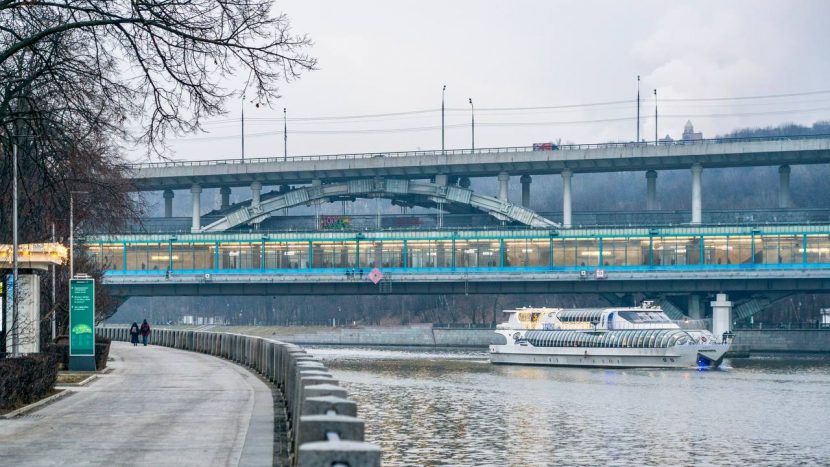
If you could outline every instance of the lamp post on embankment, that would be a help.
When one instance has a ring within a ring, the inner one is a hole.
[[[74,277],[74,194],[86,194],[89,192],[83,191],[70,191],[70,248],[69,256],[70,260],[70,267],[69,276],[70,278]]]

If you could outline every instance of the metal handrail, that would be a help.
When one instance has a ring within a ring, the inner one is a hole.
[[[286,157],[268,157],[241,159],[219,159],[196,161],[182,161],[150,162],[127,164],[126,168],[133,169],[182,167],[248,164],[290,162],[366,159],[379,157],[388,158],[419,156],[453,156],[483,154],[535,152],[534,146],[510,146],[493,148],[467,149],[426,150],[335,154],[290,156]],[[553,145],[551,149],[535,149],[539,151],[561,151],[610,148],[628,148],[664,146],[679,146],[703,144],[718,144],[744,142],[756,142],[825,139],[830,138],[829,134],[815,135],[774,136],[705,139],[650,142],[619,142]]]

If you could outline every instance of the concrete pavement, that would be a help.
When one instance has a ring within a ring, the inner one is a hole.
[[[87,387],[73,389],[76,393],[20,418],[0,421],[0,463],[5,465],[271,465],[273,460],[274,419],[272,394],[268,386],[244,368],[219,358],[198,353],[153,346],[135,348],[126,343],[113,342],[111,356],[116,360],[109,363],[113,370]]]

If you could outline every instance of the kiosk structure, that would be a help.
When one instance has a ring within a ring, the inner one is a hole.
[[[10,355],[22,355],[40,352],[40,276],[35,272],[63,264],[68,256],[68,248],[58,243],[18,244],[17,259],[18,266],[17,284],[14,283],[14,275],[11,271],[13,267],[13,245],[0,245],[0,268],[8,273],[2,287],[4,294],[0,315],[0,334],[5,335],[5,352]]]

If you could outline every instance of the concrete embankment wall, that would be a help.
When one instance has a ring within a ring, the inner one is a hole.
[[[330,328],[291,334],[280,334],[279,339],[297,344],[315,345],[363,345],[418,346],[453,347],[486,347],[499,341],[500,337],[490,329],[459,329],[433,328],[431,324],[415,324],[417,325],[388,327]]]
[[[428,323],[408,326],[344,328],[322,328],[318,330],[295,333],[285,333],[285,327],[281,330],[284,334],[278,336],[282,340],[298,344],[315,345],[379,345],[404,346],[467,347],[485,347],[499,343],[501,337],[489,329],[461,329],[433,328]],[[735,349],[750,352],[830,352],[830,330],[737,330],[734,345]]]
[[[735,331],[734,345],[739,346],[745,346],[750,353],[765,352],[830,352],[830,330],[784,330],[778,329],[776,330],[739,330]]]
[[[340,386],[323,364],[296,345],[266,338],[232,333],[171,329],[154,329],[151,335],[151,344],[208,354],[234,361],[255,371],[274,384],[282,395],[288,424],[274,427],[278,430],[287,427],[288,448],[284,459],[279,459],[280,464],[287,462],[293,466],[357,466],[380,467],[381,453],[379,446],[364,442],[364,422],[358,418],[356,402],[347,399],[347,391]],[[126,327],[103,326],[97,329],[97,333],[113,340],[129,341],[129,333]]]

